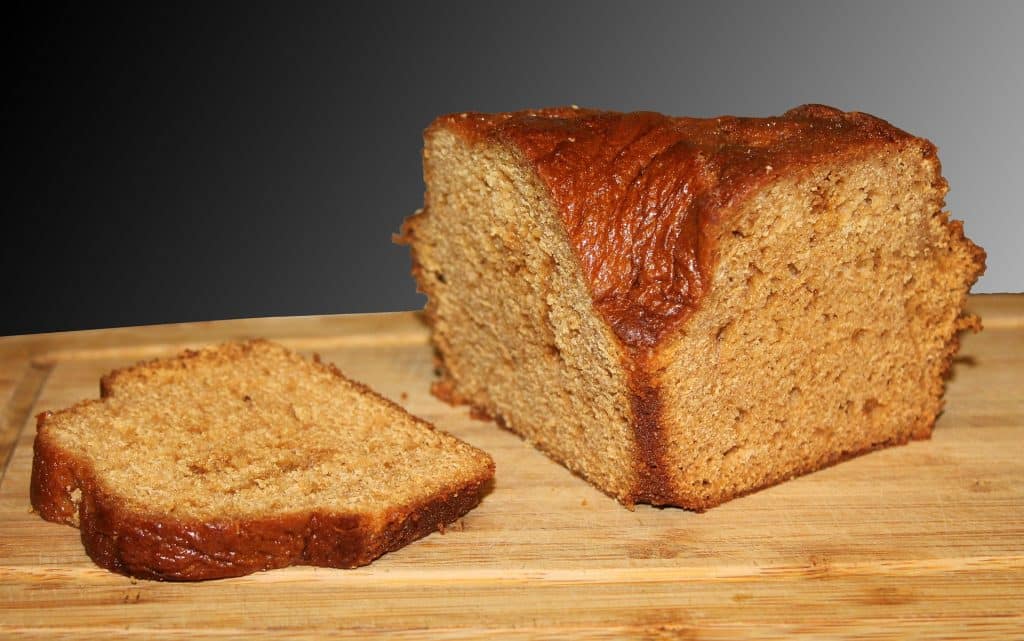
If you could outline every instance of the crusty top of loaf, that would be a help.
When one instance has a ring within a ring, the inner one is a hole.
[[[672,117],[650,112],[622,113],[565,107],[495,114],[461,113],[438,117],[427,132],[443,127],[473,140],[509,145],[532,165],[554,199],[598,309],[623,343],[634,348],[654,345],[672,325],[695,307],[708,284],[714,226],[732,201],[778,177],[841,155],[866,151],[886,145],[918,142],[926,156],[935,157],[934,146],[866,113],[840,111],[823,105],[804,105],[772,118],[743,118],[728,116],[707,119]]]

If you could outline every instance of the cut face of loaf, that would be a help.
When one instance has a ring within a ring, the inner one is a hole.
[[[292,564],[351,567],[367,563],[457,519],[479,502],[483,486],[493,477],[493,463],[488,455],[421,421],[327,365],[307,360],[265,340],[222,345],[114,372],[102,379],[102,399],[39,415],[31,484],[32,505],[46,519],[78,526],[87,552],[101,567],[140,577],[169,580],[195,580],[236,576]]]
[[[415,279],[428,297],[427,313],[441,367],[435,393],[449,401],[472,404],[626,505],[642,502],[701,509],[879,447],[928,437],[942,404],[943,380],[957,346],[957,332],[980,323],[962,312],[968,290],[983,270],[984,254],[942,210],[947,187],[933,146],[872,116],[807,105],[774,119],[696,119],[564,109],[498,114],[456,114],[435,120],[424,136],[425,207],[405,223],[402,240],[412,247]]]

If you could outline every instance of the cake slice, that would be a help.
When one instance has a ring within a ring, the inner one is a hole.
[[[435,394],[491,416],[626,505],[640,502],[700,509],[874,449],[928,437],[942,405],[943,383],[961,330],[980,327],[979,320],[963,312],[966,294],[984,268],[984,256],[943,209],[947,188],[934,145],[872,116],[809,104],[773,118],[675,118],[653,113],[621,113],[565,108],[497,114],[463,113],[439,117],[424,133],[425,207],[406,221],[400,241],[411,245],[414,277],[428,297],[426,311],[440,362]]]
[[[113,372],[101,380],[101,400],[87,400],[65,410],[39,414],[31,481],[31,503],[44,519],[79,526],[86,553],[99,565],[124,574],[160,580],[200,580],[234,576],[291,565],[350,567],[363,565],[457,519],[478,504],[495,468],[488,455],[435,428],[318,360],[311,362],[275,344],[259,340],[215,346]]]

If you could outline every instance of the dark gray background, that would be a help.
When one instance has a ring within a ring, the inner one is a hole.
[[[496,111],[565,104],[625,110],[648,109],[679,115],[771,115],[808,101],[871,112],[936,143],[952,188],[948,206],[989,254],[988,271],[974,291],[1021,291],[1024,280],[1019,183],[1024,164],[1023,3],[865,2],[474,3],[356,7],[341,4],[197,4],[115,11],[81,6],[42,9],[7,27],[15,48],[8,56],[7,152],[17,166],[8,176],[3,269],[7,302],[0,334],[237,317],[401,310],[423,305],[408,275],[408,254],[389,240],[405,216],[421,204],[420,131],[439,113],[466,110]]]

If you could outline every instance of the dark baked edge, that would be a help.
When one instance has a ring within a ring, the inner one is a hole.
[[[384,554],[400,548],[458,519],[479,503],[493,477],[493,466],[477,477],[442,494],[379,514],[337,513],[314,511],[257,519],[231,519],[213,522],[181,520],[170,517],[137,513],[100,488],[87,463],[53,443],[44,430],[48,412],[38,416],[30,490],[31,504],[44,519],[78,526],[86,553],[99,565],[115,572],[149,580],[190,581],[242,576],[258,571],[296,565],[350,568],[365,565]],[[76,490],[82,492],[76,506],[71,494]]]

